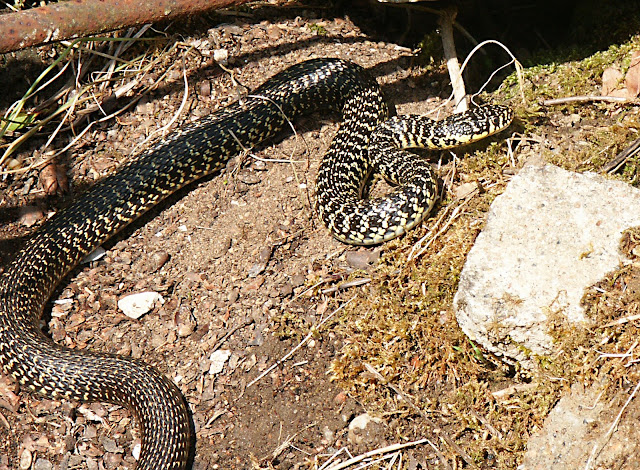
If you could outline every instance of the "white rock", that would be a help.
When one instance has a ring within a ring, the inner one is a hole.
[[[28,449],[24,449],[21,454],[20,457],[19,466],[20,470],[29,470],[31,467],[33,459],[33,455],[32,454]]]
[[[153,306],[157,303],[164,304],[164,299],[158,292],[142,292],[144,293],[131,294],[121,298],[118,302],[118,307],[122,310],[124,314],[133,319],[137,319],[155,307]]]
[[[510,182],[504,193],[495,200],[490,209],[486,225],[469,254],[460,278],[459,288],[453,301],[459,325],[470,338],[498,355],[504,354],[532,367],[533,362],[528,362],[529,352],[542,355],[551,352],[552,338],[547,334],[549,314],[561,315],[570,322],[586,322],[580,301],[587,289],[626,260],[618,250],[622,231],[630,227],[640,225],[640,191],[622,182],[609,180],[594,174],[577,174],[550,165],[542,166],[527,165]]]
[[[374,417],[366,413],[356,416],[349,424],[348,429],[348,440],[350,443],[355,445],[370,441],[382,432],[382,419]]]
[[[231,355],[231,350],[217,350],[212,353],[210,357],[211,365],[210,364],[209,375],[215,375],[221,373],[227,360],[228,360]]]
[[[136,441],[132,449],[132,455],[136,461],[138,461],[140,457],[141,451],[141,443],[140,441]]]
[[[103,247],[99,246],[99,247],[94,250],[94,251],[90,253],[83,259],[82,263],[86,264],[91,262],[96,261],[102,258],[106,255],[106,251]]]
[[[213,52],[213,57],[216,62],[225,65],[227,64],[229,56],[228,50],[224,49],[215,49]]]

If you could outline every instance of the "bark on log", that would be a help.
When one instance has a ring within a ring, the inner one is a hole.
[[[87,36],[128,27],[202,12],[208,10],[246,3],[250,0],[70,0],[0,16],[0,53],[10,52],[32,46],[68,39]]]

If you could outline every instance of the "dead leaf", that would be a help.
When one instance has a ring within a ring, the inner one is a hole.
[[[640,94],[640,51],[634,51],[632,55],[631,63],[626,75],[625,82],[626,87],[629,91],[629,95],[634,98]]]
[[[614,90],[607,95],[612,97],[619,98],[631,99],[635,98],[631,94],[627,88],[621,88],[623,89],[618,89]]]
[[[619,88],[623,76],[621,72],[618,68],[614,67],[610,67],[605,69],[602,76],[602,96],[609,96],[613,90]]]
[[[6,400],[5,404],[8,404],[7,408],[14,412],[21,398],[15,393],[16,389],[16,384],[11,381],[6,377],[2,376],[4,377],[0,377],[0,399]]]

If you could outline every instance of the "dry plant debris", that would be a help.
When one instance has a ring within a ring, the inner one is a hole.
[[[636,107],[609,103],[569,103],[550,109],[536,105],[544,99],[599,94],[603,70],[615,65],[625,72],[640,41],[636,36],[626,43],[576,61],[525,68],[523,90],[512,74],[492,100],[512,102],[520,119],[509,145],[496,140],[435,161],[447,185],[439,206],[423,227],[383,248],[381,260],[364,274],[346,263],[347,248],[330,239],[313,219],[307,189],[312,186],[318,161],[336,127],[332,120],[317,117],[294,124],[299,136],[254,151],[260,159],[235,160],[221,176],[197,185],[108,247],[107,254],[70,278],[53,307],[48,329],[55,339],[70,347],[89,347],[145,358],[177,379],[194,411],[198,440],[196,465],[205,467],[324,468],[344,446],[354,455],[377,451],[347,445],[345,423],[363,409],[384,419],[386,434],[373,449],[404,441],[429,442],[405,451],[392,462],[399,468],[461,468],[465,453],[480,468],[515,468],[521,461],[528,437],[541,427],[547,412],[572,382],[610,379],[609,398],[632,390],[640,380],[637,367],[638,275],[635,262],[608,277],[585,296],[585,304],[601,328],[585,332],[559,323],[553,332],[560,349],[574,351],[574,361],[540,358],[540,371],[532,375],[483,352],[457,329],[451,305],[465,257],[480,229],[491,202],[526,159],[534,154],[571,170],[596,170],[634,139],[639,125]],[[87,186],[113,168],[157,128],[205,115],[239,97],[246,87],[253,88],[277,70],[315,55],[353,58],[373,72],[402,113],[434,108],[448,93],[446,74],[441,65],[417,66],[410,50],[367,38],[350,19],[315,16],[264,18],[257,13],[239,13],[201,35],[180,41],[141,30],[42,50],[42,57],[60,77],[48,83],[41,99],[32,94],[52,77],[43,74],[32,91],[24,90],[3,125],[5,177],[1,182],[2,236],[12,238],[28,233],[12,214],[13,208],[30,205],[53,209],[60,201],[43,200],[35,169],[54,156],[67,164],[75,188]],[[75,405],[18,394],[14,383],[0,376],[0,468],[54,464],[133,468],[136,432],[128,411],[108,405]],[[123,295],[149,289],[160,293],[168,301],[132,324],[116,308]],[[212,350],[232,351],[219,373],[210,375]],[[251,388],[247,384],[310,335],[303,345]],[[637,159],[631,157],[618,177],[637,183]],[[352,301],[317,332],[310,328],[354,296]],[[9,144],[27,129],[37,129],[23,147]],[[369,282],[333,291],[330,283],[365,279]],[[631,232],[624,246],[635,255],[638,235]],[[232,76],[215,63],[225,50]],[[4,240],[3,262],[18,243]],[[474,188],[460,200],[453,195],[470,185]],[[451,448],[443,433],[464,451]],[[259,263],[255,277],[247,275]]]

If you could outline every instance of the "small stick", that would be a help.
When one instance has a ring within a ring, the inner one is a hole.
[[[636,314],[629,316],[620,318],[614,321],[608,323],[599,327],[600,328],[607,328],[613,326],[620,325],[628,322],[633,321],[640,319],[640,314]]]
[[[574,96],[570,97],[560,98],[545,100],[541,103],[545,106],[559,105],[563,104],[579,102],[583,102],[598,101],[614,103],[626,103],[634,101],[627,98],[622,97],[608,96],[586,95],[581,95],[579,96]]]
[[[502,400],[509,396],[519,392],[524,392],[535,389],[539,385],[536,383],[531,383],[527,384],[519,384],[515,385],[493,392],[492,391],[492,396],[497,400]]]
[[[457,11],[455,8],[446,8],[440,15],[438,22],[441,29],[441,37],[443,46],[444,54],[446,60],[455,99],[455,112],[463,112],[468,110],[468,103],[466,99],[466,92],[464,82],[461,75],[460,65],[457,57],[453,35],[453,24]]]
[[[617,171],[626,161],[629,158],[637,153],[640,149],[640,138],[633,141],[626,149],[621,152],[612,160],[606,164],[603,168],[604,172],[611,173]]]
[[[295,347],[257,377],[248,384],[247,384],[246,388],[250,387],[259,381],[277,367],[284,362],[306,343],[319,329],[319,328],[347,305],[353,301],[356,297],[354,296],[335,310],[330,314],[315,325],[311,327],[310,331],[306,337]]]
[[[254,323],[254,319],[246,321],[245,322],[241,324],[236,326],[230,330],[219,340],[217,342],[213,348],[212,347],[211,353],[212,353],[218,350],[227,339],[237,331],[240,329],[244,328]]]
[[[470,414],[477,419],[495,436],[500,440],[502,440],[503,436],[501,432],[496,429],[486,417],[477,413],[474,409],[470,409]]]
[[[323,294],[326,294],[335,292],[339,290],[343,290],[348,288],[360,286],[371,282],[371,278],[360,278],[347,282],[343,284],[324,289],[320,292]]]
[[[373,456],[387,453],[402,449],[407,447],[411,447],[423,444],[429,440],[425,439],[421,439],[419,440],[402,444],[396,444],[382,448],[373,450],[350,459],[330,467],[326,470],[340,470],[348,467],[369,457]]]

